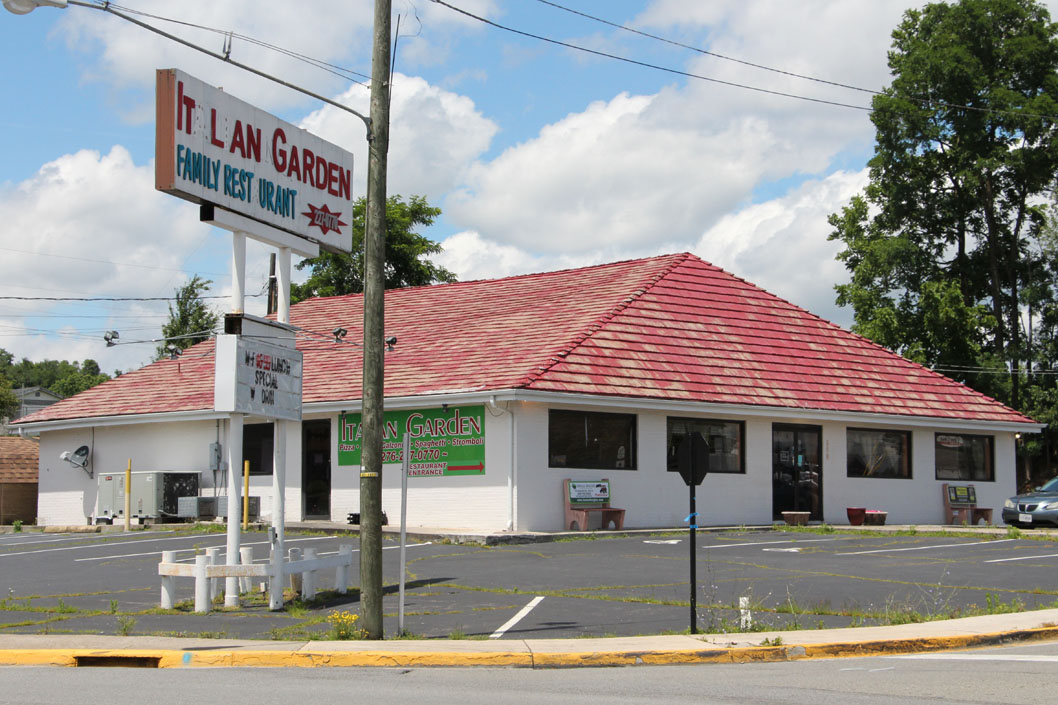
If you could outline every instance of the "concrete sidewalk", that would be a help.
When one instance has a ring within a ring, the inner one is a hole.
[[[827,630],[555,640],[500,640],[291,641],[287,642],[78,635],[0,635],[0,666],[73,666],[210,667],[460,667],[479,666],[541,668],[757,662],[878,655],[978,647],[1006,643],[1058,639],[1058,608],[1040,611],[972,617],[962,619],[893,626]]]

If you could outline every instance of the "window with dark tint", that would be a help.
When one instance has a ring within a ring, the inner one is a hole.
[[[743,454],[741,452],[744,429],[744,422],[674,417],[667,417],[667,443],[666,458],[668,472],[678,472],[678,456],[680,445],[687,436],[695,432],[701,433],[709,448],[708,473],[745,473]]]
[[[935,450],[936,480],[982,481],[994,481],[994,440],[992,436],[984,436],[961,434],[938,433],[935,437]]]
[[[636,469],[636,415],[627,414],[561,410],[551,409],[549,413],[548,448],[550,467],[565,468],[613,469],[617,470]]]
[[[911,433],[905,431],[847,428],[847,477],[911,479],[912,475],[911,466]]]
[[[271,422],[263,424],[248,424],[244,426],[243,435],[243,455],[244,461],[250,461],[250,475],[271,475],[273,471],[273,460],[274,426]],[[239,476],[243,475],[240,468]]]

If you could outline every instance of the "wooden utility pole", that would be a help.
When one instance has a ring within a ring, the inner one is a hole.
[[[375,7],[370,106],[369,155],[367,182],[367,208],[365,226],[364,317],[362,408],[363,438],[360,484],[361,525],[360,530],[360,596],[363,627],[370,639],[383,639],[382,576],[382,441],[384,398],[384,249],[386,236],[387,162],[389,133],[391,0],[376,0]]]

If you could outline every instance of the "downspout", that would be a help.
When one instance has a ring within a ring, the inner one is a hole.
[[[513,408],[501,409],[496,404],[495,396],[491,396],[487,403],[491,413],[496,417],[505,412],[508,416],[509,438],[510,454],[507,477],[507,507],[508,519],[506,527],[506,531],[513,531],[515,524],[515,506],[514,502],[515,490],[516,437],[516,426]]]

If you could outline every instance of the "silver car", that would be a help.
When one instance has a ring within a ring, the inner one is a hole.
[[[1005,524],[1020,527],[1030,527],[1043,525],[1050,526],[1058,526],[1058,476],[1030,493],[1018,495],[1006,500],[1002,511],[1002,518]]]

